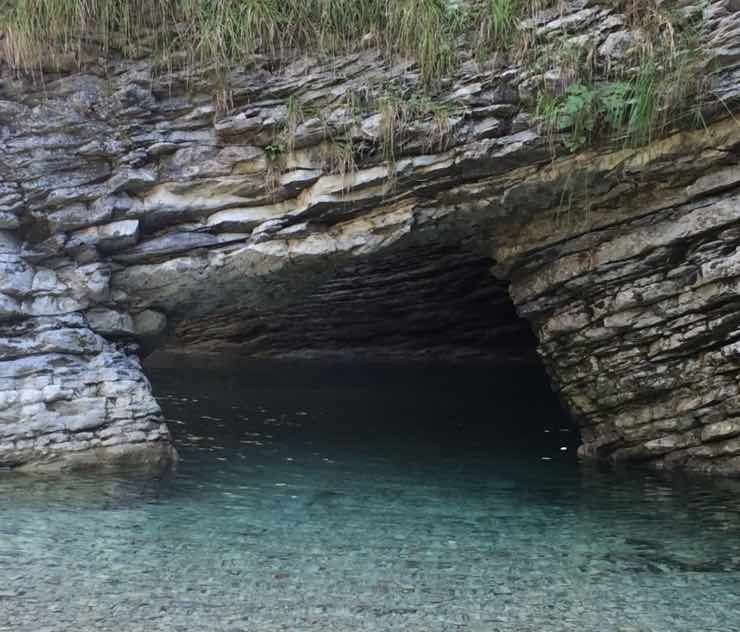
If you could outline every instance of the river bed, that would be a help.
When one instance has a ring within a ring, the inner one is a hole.
[[[255,363],[228,370],[155,370],[152,383],[173,431],[182,460],[171,477],[149,478],[125,474],[39,479],[0,473],[0,632],[115,631],[173,631],[478,632],[580,631],[727,632],[740,629],[740,486],[737,482],[661,476],[636,469],[617,470],[580,464],[574,455],[579,439],[539,372],[527,368],[359,366]]]

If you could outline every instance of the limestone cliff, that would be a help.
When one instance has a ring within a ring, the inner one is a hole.
[[[140,364],[139,353],[163,345],[264,355],[446,355],[480,357],[515,356],[531,332],[514,317],[507,290],[519,315],[530,323],[552,382],[583,432],[583,455],[730,474],[740,474],[740,125],[732,114],[740,105],[740,16],[734,1],[720,0],[704,7],[703,55],[714,63],[703,113],[705,129],[680,128],[642,147],[605,145],[571,151],[534,118],[528,98],[536,70],[498,57],[485,64],[467,60],[433,98],[449,107],[404,122],[403,136],[388,153],[388,125],[383,113],[350,108],[349,99],[394,85],[413,89],[420,79],[413,63],[390,64],[372,50],[328,61],[303,58],[281,68],[232,69],[229,111],[220,113],[209,84],[184,72],[155,73],[150,60],[117,60],[35,80],[3,69],[0,98],[0,466],[61,467],[135,461],[160,465],[172,457],[169,435]],[[586,42],[606,66],[620,43],[635,37],[618,9],[576,0],[539,17],[537,35]],[[305,114],[295,116],[295,98]]]

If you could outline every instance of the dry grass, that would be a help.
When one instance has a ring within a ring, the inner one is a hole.
[[[575,116],[579,139],[594,140],[600,134],[593,132],[610,126],[634,143],[647,142],[667,129],[675,118],[686,116],[687,104],[696,105],[698,84],[691,29],[676,27],[676,18],[657,0],[612,0],[633,27],[647,33],[630,75],[608,77],[610,81],[627,85],[620,104],[611,93],[609,103],[599,105],[601,77],[595,77],[592,56],[583,63],[583,51],[533,46],[533,29],[525,29],[526,19],[547,8],[563,6],[563,0],[55,0],[0,0],[0,58],[19,70],[32,72],[55,66],[70,57],[80,63],[88,52],[134,56],[152,52],[166,62],[222,70],[234,63],[249,65],[261,54],[280,61],[304,52],[335,56],[370,45],[384,51],[389,61],[407,57],[416,61],[423,83],[428,86],[450,73],[458,62],[458,52],[467,46],[483,52],[509,51],[525,63],[536,63],[554,54],[555,65],[568,70],[561,94],[550,94],[540,101],[550,109],[550,122],[560,129],[567,91],[575,85],[588,88],[580,94],[590,100],[589,89],[595,96],[593,108],[590,101]],[[391,163],[399,153],[404,131],[414,121],[426,117],[437,121],[438,145],[446,143],[448,114],[431,103],[388,95],[375,104],[382,115],[382,154]],[[304,115],[298,103],[291,99],[284,145],[288,154],[292,149],[292,138]],[[346,142],[335,152],[338,171],[353,167]],[[222,109],[228,109],[228,87],[224,87]],[[521,55],[527,49],[539,57],[534,61]]]
[[[13,66],[28,71],[51,65],[62,54],[80,55],[86,46],[101,46],[108,52],[111,48],[133,55],[149,33],[148,44],[164,55],[185,55],[191,62],[221,65],[229,63],[251,63],[257,53],[279,58],[297,50],[333,54],[354,50],[364,42],[379,46],[391,55],[401,55],[416,58],[425,81],[440,76],[451,69],[455,40],[459,33],[461,12],[450,6],[446,0],[239,0],[19,0],[4,0],[0,5],[0,30],[3,34],[2,57]]]
[[[472,44],[489,51],[511,46],[515,41],[520,20],[555,0],[312,0],[0,0],[0,31],[4,35],[0,55],[15,68],[29,71],[52,66],[65,55],[74,55],[79,61],[86,47],[120,51],[126,56],[141,53],[143,43],[166,58],[184,58],[191,63],[223,66],[232,63],[251,63],[258,53],[280,59],[298,51],[337,55],[366,46],[379,47],[390,59],[409,58],[416,60],[424,82],[429,83],[451,71],[457,62],[457,52],[461,38],[476,41]]]

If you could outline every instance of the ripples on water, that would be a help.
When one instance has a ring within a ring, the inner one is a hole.
[[[280,630],[444,632],[453,631],[740,631],[740,487],[734,482],[662,478],[641,472],[615,472],[579,466],[573,456],[577,441],[539,377],[523,370],[318,368],[268,364],[243,367],[230,373],[159,371],[152,378],[177,440],[182,460],[176,476],[167,480],[103,476],[40,480],[0,474],[0,632]]]

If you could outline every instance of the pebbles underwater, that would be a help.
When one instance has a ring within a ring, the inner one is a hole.
[[[644,472],[614,472],[580,466],[573,457],[576,437],[562,433],[560,413],[543,397],[511,388],[503,378],[496,389],[472,388],[481,381],[441,375],[406,383],[400,375],[338,383],[331,380],[257,383],[248,372],[225,377],[202,372],[158,372],[152,380],[178,443],[182,463],[173,478],[166,480],[103,476],[40,480],[0,473],[0,632],[216,631],[429,632],[541,632],[576,631],[727,632],[740,629],[740,491],[735,483],[663,478]]]

